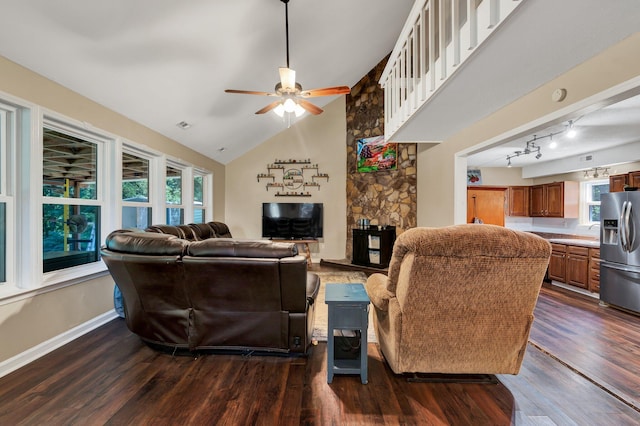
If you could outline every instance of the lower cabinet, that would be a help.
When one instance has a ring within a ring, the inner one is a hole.
[[[552,251],[548,269],[548,274],[550,279],[564,283],[566,280],[566,245],[554,243],[552,243]]]
[[[599,293],[600,285],[600,249],[589,248],[590,257],[589,264],[590,265],[589,282],[589,291]]]
[[[589,249],[586,247],[567,245],[567,259],[566,266],[567,278],[566,283],[582,288],[588,289],[589,273]]]
[[[582,246],[551,243],[552,247],[552,252],[549,264],[548,273],[549,278],[555,281],[568,284],[597,293],[599,290],[599,281],[600,273],[599,269],[600,259],[600,250],[596,248],[590,248]]]

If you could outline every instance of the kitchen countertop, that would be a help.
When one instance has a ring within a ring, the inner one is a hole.
[[[588,237],[590,236],[568,234],[552,233],[529,231],[547,240],[551,243],[563,244],[570,245],[586,247],[591,248],[600,248],[600,243],[599,238]]]
[[[547,240],[550,241],[548,242],[562,244],[579,246],[593,248],[599,248],[601,243],[597,240],[582,239],[572,238],[552,238]]]

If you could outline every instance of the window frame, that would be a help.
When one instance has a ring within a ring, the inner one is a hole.
[[[118,166],[117,173],[118,179],[117,204],[119,204],[119,228],[123,228],[123,207],[143,207],[151,209],[150,221],[149,226],[154,223],[154,213],[157,209],[157,189],[158,185],[155,184],[158,167],[158,162],[159,154],[140,148],[135,145],[128,142],[124,142],[120,151],[117,156]],[[124,153],[135,156],[148,161],[149,165],[148,189],[148,198],[147,202],[137,201],[124,201],[122,191],[123,178],[122,167],[123,157]]]
[[[5,239],[3,249],[4,261],[4,281],[0,281],[0,288],[6,288],[15,285],[15,254],[17,249],[15,233],[16,231],[14,187],[15,177],[15,167],[16,161],[17,137],[20,118],[20,108],[0,98],[0,203],[5,204],[4,223],[0,225],[4,227],[4,235]]]
[[[195,220],[195,213],[198,209],[203,211],[202,215],[204,223],[210,220],[209,193],[209,183],[211,174],[203,170],[194,167],[193,171],[192,182],[193,182],[192,197],[192,210],[190,215],[192,224]],[[195,201],[195,179],[199,176],[202,180],[202,205],[197,205]]]
[[[102,245],[109,232],[121,228],[122,198],[122,150],[138,155],[144,154],[150,161],[149,203],[155,223],[164,223],[165,211],[165,171],[167,162],[173,166],[179,164],[188,185],[183,187],[183,203],[180,207],[186,207],[185,219],[192,209],[192,174],[196,166],[180,160],[168,160],[165,154],[146,145],[131,141],[87,123],[0,91],[0,109],[5,110],[0,138],[0,201],[6,205],[6,279],[0,286],[0,305],[10,303],[55,289],[82,283],[108,274],[106,266],[101,260],[45,273],[43,269],[43,204],[87,205],[100,207],[100,229],[95,236],[98,246]],[[96,199],[53,197],[43,197],[43,133],[45,127],[96,143],[97,150]],[[208,188],[212,188],[212,173],[199,169],[206,176]],[[211,212],[211,195],[205,192],[204,196],[208,201],[207,209]]]
[[[590,208],[592,206],[600,206],[602,202],[591,200],[593,186],[604,185],[609,185],[609,178],[605,179],[598,179],[582,181],[581,184],[580,211],[580,224],[584,226],[592,226],[600,223],[591,221]]]
[[[192,192],[193,188],[191,167],[170,159],[165,160],[164,189],[164,202],[165,206],[164,211],[164,216],[165,220],[161,223],[165,223],[169,222],[166,220],[169,209],[182,209],[182,224],[190,221],[186,218],[192,217],[192,202],[185,202],[185,198],[191,200],[193,196]],[[168,168],[179,170],[181,174],[180,195],[180,203],[176,204],[169,204],[166,198],[166,183],[168,178],[167,173]]]
[[[41,286],[45,286],[71,280],[94,273],[105,271],[106,267],[99,257],[96,261],[67,268],[44,272],[43,247],[42,211],[45,204],[53,204],[91,206],[98,207],[100,214],[100,232],[95,237],[98,248],[104,240],[105,226],[104,216],[110,214],[105,198],[108,188],[106,171],[110,166],[108,158],[113,156],[113,148],[116,138],[106,132],[102,132],[88,125],[52,112],[45,111],[41,116],[35,152],[39,155],[31,155],[33,187],[38,188],[37,204],[40,218],[39,225],[32,224],[33,228],[39,237],[32,239],[32,253],[35,245],[38,253],[34,267],[43,278],[35,282],[41,282]],[[45,127],[96,144],[96,199],[90,199],[55,197],[49,197],[42,195],[43,181],[42,177],[43,157],[43,131]]]

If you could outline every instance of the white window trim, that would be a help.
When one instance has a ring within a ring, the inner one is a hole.
[[[0,203],[5,203],[5,245],[4,249],[5,255],[5,281],[0,283],[0,287],[11,286],[15,285],[15,254],[16,250],[15,225],[15,208],[14,195],[15,191],[13,185],[15,173],[15,167],[11,167],[16,162],[15,150],[17,143],[18,115],[18,109],[12,105],[0,103],[0,153]]]
[[[39,237],[31,239],[32,248],[37,246],[37,270],[42,278],[34,282],[40,282],[42,286],[57,284],[91,274],[106,271],[106,266],[100,260],[90,263],[43,273],[42,212],[42,205],[47,204],[80,205],[100,207],[100,235],[95,235],[96,243],[99,247],[106,236],[104,227],[106,223],[103,219],[112,215],[106,202],[106,192],[113,192],[107,181],[107,170],[112,168],[109,159],[114,157],[115,137],[107,133],[94,128],[89,124],[62,117],[55,113],[43,113],[39,130],[39,136],[36,141],[38,158],[32,153],[32,187],[38,188],[37,202],[39,218],[37,225],[31,226]],[[89,200],[77,198],[51,197],[42,196],[42,155],[43,145],[42,131],[44,127],[75,136],[96,144],[97,151],[96,200]]]
[[[213,212],[212,200],[213,174],[180,160],[168,159],[166,155],[150,147],[123,139],[119,136],[6,93],[0,91],[0,108],[13,110],[11,125],[2,128],[11,130],[11,137],[0,142],[0,168],[0,201],[6,203],[6,231],[7,239],[6,280],[0,286],[0,306],[109,274],[103,261],[43,273],[42,205],[46,203],[99,206],[101,210],[100,243],[104,242],[107,235],[121,225],[122,199],[122,174],[121,170],[123,150],[144,156],[150,160],[150,174],[149,197],[154,217],[152,223],[165,223],[165,202],[166,164],[183,169],[183,204],[170,206],[185,208],[185,221],[192,216],[192,211],[187,211],[186,206],[193,210],[193,173],[203,174],[206,180],[204,196],[207,220],[212,220]],[[42,138],[44,125],[67,133],[76,134],[98,144],[97,200],[90,200],[42,196]]]
[[[596,180],[589,180],[581,182],[580,206],[580,213],[579,217],[580,225],[585,226],[591,226],[600,222],[590,222],[589,207],[593,205],[600,205],[600,202],[595,201],[591,201],[591,187],[595,185],[609,184],[609,179],[598,179]]]
[[[195,196],[192,200],[193,204],[193,210],[190,217],[193,220],[194,211],[197,209],[203,209],[205,212],[204,218],[205,222],[211,221],[213,220],[212,207],[212,203],[211,201],[213,197],[210,194],[212,182],[212,173],[206,171],[198,168],[193,168],[193,177],[192,182],[198,176],[202,177],[203,185],[203,195],[202,206],[195,206]],[[193,189],[190,193],[193,194]]]

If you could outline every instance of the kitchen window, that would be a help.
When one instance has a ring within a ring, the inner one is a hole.
[[[582,222],[585,225],[592,225],[600,223],[600,210],[601,194],[608,193],[609,191],[609,182],[608,178],[603,180],[594,180],[582,182],[581,212]]]

